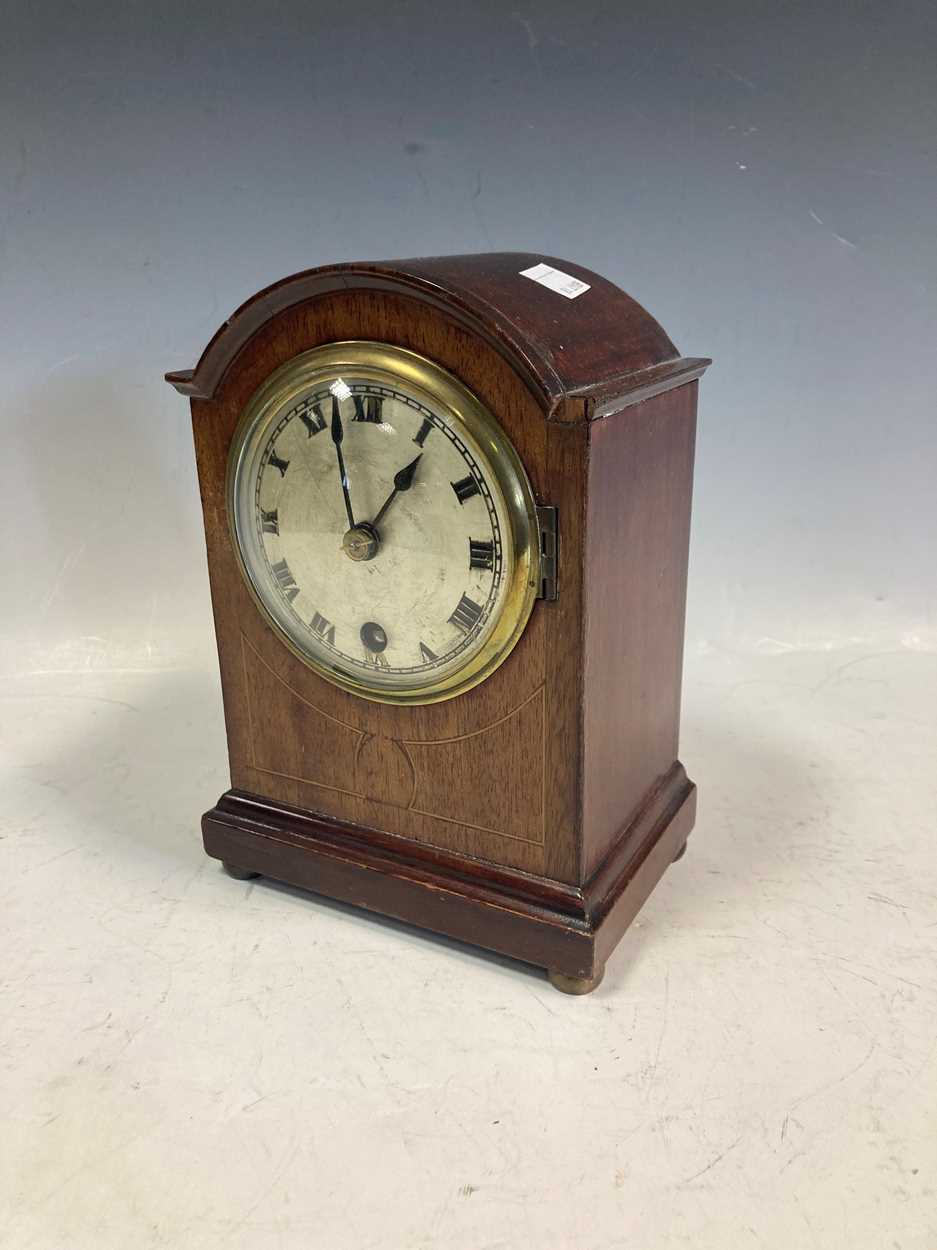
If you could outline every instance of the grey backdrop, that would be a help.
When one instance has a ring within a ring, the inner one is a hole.
[[[217,325],[252,291],[292,271],[328,261],[518,248],[570,257],[615,279],[657,316],[684,353],[716,358],[702,386],[688,637],[690,647],[935,646],[935,540],[934,269],[935,7],[929,3],[496,3],[144,4],[4,4],[0,56],[0,292],[4,495],[2,660],[7,669],[174,665],[205,658],[212,634],[187,404],[160,380],[165,369],[190,366]]]

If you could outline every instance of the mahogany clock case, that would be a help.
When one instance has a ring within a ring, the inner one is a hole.
[[[710,361],[681,358],[659,324],[619,288],[576,264],[545,259],[590,287],[573,300],[520,275],[544,257],[509,253],[329,266],[295,275],[261,292],[238,310],[211,340],[194,370],[167,374],[167,380],[190,397],[233,786],[202,819],[205,849],[237,875],[266,875],[546,967],[563,988],[590,988],[600,979],[607,955],[686,840],[694,818],[695,791],[677,757],[686,576],[698,379]],[[348,340],[377,340],[421,354],[450,372],[494,414],[524,463],[538,505],[556,509],[556,598],[539,600],[513,653],[486,681],[454,699],[423,706],[396,706],[368,701],[325,680],[284,645],[258,610],[239,569],[226,507],[227,456],[242,410],[271,372],[312,347]]]

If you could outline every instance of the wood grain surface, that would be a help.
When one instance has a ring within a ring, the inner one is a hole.
[[[583,719],[583,869],[592,872],[644,799],[670,769],[677,756],[697,386],[694,382],[628,408],[619,416],[591,423],[588,479],[587,562],[585,573]]]

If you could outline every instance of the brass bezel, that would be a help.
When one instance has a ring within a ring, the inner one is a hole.
[[[240,572],[254,601],[268,625],[295,656],[330,683],[373,702],[398,705],[425,705],[450,699],[468,691],[490,676],[510,654],[527,625],[539,587],[540,546],[535,499],[523,463],[494,416],[471,391],[441,366],[415,352],[378,341],[350,340],[330,343],[301,353],[274,371],[248,401],[235,430],[229,450],[226,481],[226,502],[231,540]],[[344,370],[354,370],[356,376],[383,384],[401,382],[456,425],[460,423],[483,454],[484,466],[501,495],[509,522],[515,569],[495,625],[482,647],[446,678],[401,692],[372,687],[304,652],[268,610],[253,581],[243,555],[237,520],[236,491],[238,469],[252,434],[275,418],[277,412],[317,381]]]

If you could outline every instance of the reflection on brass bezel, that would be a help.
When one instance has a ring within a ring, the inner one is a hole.
[[[281,641],[305,664],[338,687],[374,702],[409,705],[429,704],[458,696],[483,681],[505,660],[521,636],[532,611],[539,583],[539,540],[534,497],[523,464],[499,424],[479,400],[452,375],[428,359],[403,348],[374,341],[345,341],[328,344],[302,353],[275,370],[249,400],[236,429],[228,456],[226,495],[230,531],[238,565],[252,598]],[[513,544],[515,570],[492,632],[478,651],[446,678],[402,691],[371,687],[304,652],[271,615],[255,586],[243,556],[239,535],[235,492],[237,472],[252,433],[269,424],[271,418],[318,381],[332,378],[341,370],[354,370],[354,377],[390,386],[401,383],[457,427],[461,425],[482,450],[486,468],[502,494],[511,532],[504,538]]]

